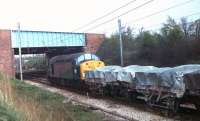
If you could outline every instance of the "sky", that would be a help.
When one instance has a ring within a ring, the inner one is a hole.
[[[122,23],[122,26],[130,26],[136,30],[138,30],[142,27],[147,30],[154,30],[158,29],[166,20],[169,15],[177,21],[182,17],[187,16],[188,21],[192,21],[200,17],[200,0],[153,0],[148,4],[127,14],[123,16],[116,17],[150,0],[137,0],[124,8],[94,23],[89,25],[84,28],[73,31],[76,29],[99,17],[100,17],[113,10],[131,1],[132,0],[0,0],[0,29],[17,29],[17,23],[20,22],[21,28],[23,30],[29,30],[52,31],[74,32],[95,33],[111,33],[117,30],[118,25],[117,23],[117,19],[121,19]],[[183,5],[150,17],[145,17],[145,20],[143,17],[151,14],[158,11],[168,8],[177,4],[183,4]],[[115,17],[116,19],[100,26],[96,27],[95,26]],[[192,1],[186,4],[184,4],[188,1]]]

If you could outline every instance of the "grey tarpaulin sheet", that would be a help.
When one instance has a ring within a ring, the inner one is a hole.
[[[200,70],[197,70],[197,71],[186,73],[188,74],[184,74],[184,77],[185,89],[195,92],[197,91],[197,94],[200,94],[199,90],[200,92]]]
[[[195,81],[196,77],[200,78],[199,73],[200,75],[200,65],[196,64],[191,64],[193,65],[184,65],[171,68],[170,67],[166,67],[160,68],[152,66],[143,66],[133,65],[125,67],[115,66],[108,66],[92,71],[87,72],[86,75],[86,79],[91,79],[91,78],[99,81],[103,83],[106,83],[116,81],[121,81],[130,83],[135,86],[135,87],[138,92],[142,90],[147,90],[149,89],[157,91],[162,91],[169,92],[174,94],[178,97],[182,97],[184,95],[186,88],[191,88],[195,87],[196,88],[200,87],[200,86],[196,86],[195,84],[200,84]],[[198,75],[194,78],[193,74]],[[193,80],[191,81],[188,80]]]
[[[98,79],[98,81],[106,82],[110,82],[115,81],[117,80],[117,76],[115,72],[117,72],[123,68],[119,66],[104,66],[106,67],[99,68],[93,71],[90,71],[86,73],[85,78],[88,79],[92,79],[90,78],[94,79]]]
[[[149,70],[151,70],[156,68],[158,67],[150,66],[142,66],[136,65],[133,65],[125,67],[124,68],[117,72],[117,80],[120,81],[126,82],[129,83],[135,82],[135,72],[143,72]]]
[[[125,68],[118,66],[104,66],[106,67],[99,68],[93,71],[90,71],[86,73],[86,77],[87,79],[90,78],[94,78],[99,80],[103,82],[103,81],[106,82],[123,81],[123,82],[132,83],[134,80],[135,82],[135,72],[139,72],[137,71],[143,72],[149,70],[151,70],[156,68],[158,67],[148,66],[144,66],[134,65],[130,65],[132,66],[123,67]]]
[[[165,67],[167,68],[162,68],[154,69],[150,71],[140,72],[136,72],[136,74],[135,76],[137,81],[136,88],[137,90],[146,89],[150,89],[158,91],[167,91],[176,94],[177,97],[182,97],[185,92],[185,86],[184,79],[184,75],[188,73],[192,73],[196,71],[200,70],[200,65],[195,64],[193,65],[184,65],[171,68]]]

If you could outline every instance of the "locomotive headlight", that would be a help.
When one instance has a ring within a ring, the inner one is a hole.
[[[85,73],[82,73],[83,78],[85,78]]]
[[[77,70],[75,68],[74,71],[75,75],[77,72]]]

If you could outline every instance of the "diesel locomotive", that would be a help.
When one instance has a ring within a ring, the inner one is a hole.
[[[68,86],[76,88],[80,88],[84,87],[84,84],[85,74],[87,71],[91,71],[101,67],[103,67],[105,66],[104,62],[99,59],[95,54],[87,53],[75,53],[77,54],[63,55],[56,56],[50,59],[48,63],[49,66],[48,71],[48,79],[52,84],[64,86]]]

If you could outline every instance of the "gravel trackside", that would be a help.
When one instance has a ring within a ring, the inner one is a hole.
[[[30,81],[25,81],[26,83],[42,88],[51,92],[60,94],[67,98],[63,101],[63,103],[70,102],[80,104],[102,111],[106,113],[116,115],[114,116],[119,116],[119,120],[125,119],[123,120],[140,121],[174,121],[176,120],[172,119],[158,115],[142,110],[138,110],[137,108],[131,107],[121,104],[115,102],[110,100],[100,99],[94,99],[96,98],[86,96],[69,91],[60,89],[43,84]],[[116,120],[118,119],[113,119]]]

